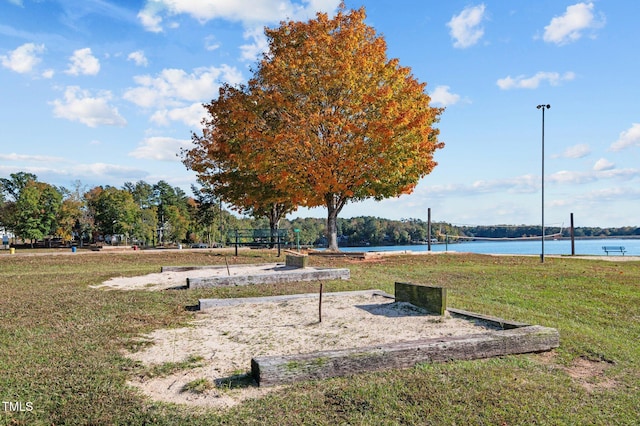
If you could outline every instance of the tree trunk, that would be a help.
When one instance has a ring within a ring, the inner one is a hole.
[[[328,214],[327,219],[326,235],[328,242],[328,251],[332,251],[336,252],[339,251],[337,240],[337,217],[346,201],[337,195],[333,194],[327,194],[325,197]]]
[[[268,215],[269,222],[270,226],[270,236],[271,248],[273,248],[277,241],[277,235],[279,228],[280,221],[283,215],[282,210],[278,204],[273,204]]]

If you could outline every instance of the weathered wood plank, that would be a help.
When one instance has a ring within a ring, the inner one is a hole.
[[[285,264],[290,267],[305,268],[308,266],[308,255],[292,254],[286,254],[285,259]]]
[[[446,307],[446,288],[442,287],[421,285],[411,283],[395,282],[395,297],[397,302],[407,302],[427,310],[428,312],[440,315],[445,315]]]
[[[531,324],[507,320],[500,318],[492,316],[484,315],[459,309],[449,308],[446,310],[453,316],[461,316],[469,319],[476,320],[480,320],[489,323],[502,329],[510,329],[523,327],[531,325]]]
[[[256,357],[251,360],[251,368],[253,376],[260,386],[270,386],[308,380],[342,376],[364,372],[406,368],[412,367],[419,363],[477,359],[503,355],[546,351],[559,346],[559,335],[556,329],[539,326],[528,326],[514,329],[494,331],[464,336],[418,340],[409,342],[402,342],[385,345],[295,355]]]

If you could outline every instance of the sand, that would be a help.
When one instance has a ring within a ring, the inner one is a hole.
[[[148,366],[182,362],[192,357],[198,359],[197,366],[185,369],[165,377],[143,377],[132,380],[130,384],[155,400],[223,409],[237,404],[248,399],[262,396],[280,387],[258,387],[249,376],[251,358],[257,356],[284,355],[367,346],[445,336],[452,336],[483,332],[485,328],[463,319],[430,315],[408,303],[396,303],[392,298],[381,296],[382,292],[371,292],[364,294],[352,294],[328,293],[323,296],[322,321],[319,322],[319,301],[317,296],[275,302],[249,303],[219,307],[196,313],[196,319],[186,328],[158,330],[139,339],[151,343],[142,350],[125,355]],[[211,274],[211,269],[185,272],[168,272],[128,278],[114,278],[97,287],[105,289],[134,290],[157,290],[184,285],[187,276],[192,277],[196,274]],[[186,384],[203,379],[213,387],[201,393],[183,390]],[[257,265],[250,265],[243,271],[237,269],[235,273],[250,273]],[[229,386],[230,378],[232,383],[241,385]]]

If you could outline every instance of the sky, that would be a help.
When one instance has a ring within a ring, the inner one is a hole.
[[[545,226],[568,226],[572,212],[576,226],[640,226],[640,92],[637,52],[640,35],[640,1],[480,0],[345,0],[347,9],[366,8],[368,24],[386,39],[388,56],[411,68],[414,77],[425,84],[433,106],[446,108],[437,127],[445,147],[435,152],[436,169],[420,181],[412,194],[396,198],[347,204],[339,217],[374,216],[392,219],[425,219],[430,208],[432,220],[462,225],[541,225],[543,212]],[[121,186],[142,180],[153,185],[161,179],[190,193],[197,177],[180,162],[179,150],[191,147],[191,134],[201,132],[200,122],[205,115],[202,105],[215,98],[222,83],[246,83],[266,46],[263,28],[276,26],[284,20],[310,20],[319,12],[335,14],[340,0],[0,0],[0,178],[21,171],[37,174],[40,181],[72,189],[78,181],[88,189],[98,185]],[[301,209],[289,217],[326,217],[326,208]],[[537,105],[551,105],[544,112]]]

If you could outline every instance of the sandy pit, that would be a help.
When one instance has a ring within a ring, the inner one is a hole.
[[[282,268],[284,264],[271,263],[266,264],[230,265],[229,268],[222,266],[200,267],[186,271],[168,271],[133,277],[115,277],[100,284],[90,287],[108,290],[143,290],[154,291],[185,287],[187,278],[199,278],[219,276],[233,276],[267,274],[277,274]]]
[[[145,377],[133,379],[130,384],[155,400],[221,409],[233,406],[250,398],[257,398],[280,387],[258,387],[249,375],[251,358],[258,356],[285,355],[377,345],[428,338],[463,335],[487,331],[485,327],[463,319],[430,315],[408,303],[398,303],[381,291],[329,293],[323,295],[322,322],[319,322],[319,300],[317,295],[281,300],[266,299],[220,307],[198,312],[194,321],[186,328],[158,330],[139,339],[147,343],[142,350],[125,355],[150,367],[170,363],[181,363],[191,358],[197,360],[196,365],[164,377]],[[96,287],[106,289],[133,290],[157,290],[183,286],[187,276],[191,277],[195,274],[211,274],[211,269],[182,272],[167,272],[127,278],[115,278]],[[186,390],[184,386],[195,381],[206,382],[211,388],[200,393]],[[250,265],[243,271],[237,268],[236,273],[252,273],[256,265]]]

